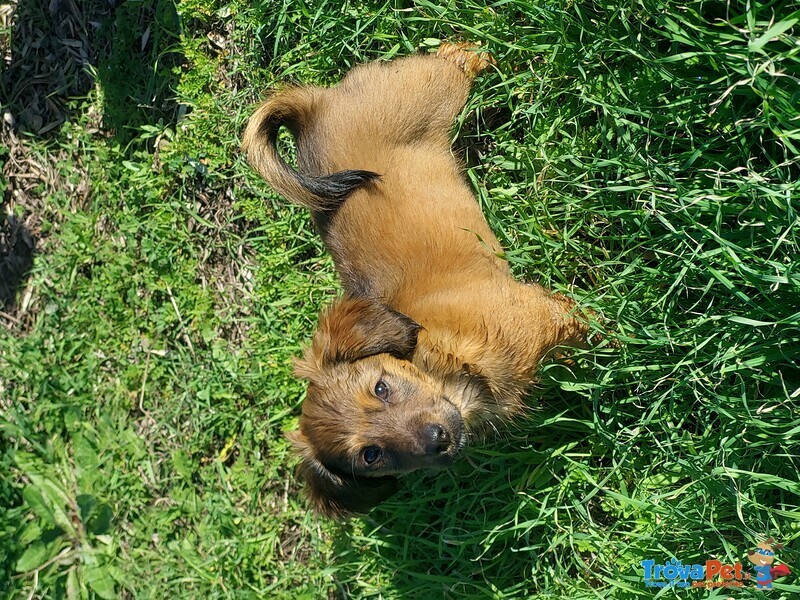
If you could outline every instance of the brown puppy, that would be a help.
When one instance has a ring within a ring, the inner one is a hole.
[[[281,195],[310,208],[316,225],[335,261],[346,295],[322,313],[311,346],[296,363],[296,374],[309,382],[298,431],[291,437],[301,456],[300,470],[316,508],[329,516],[366,511],[396,491],[396,475],[418,469],[447,466],[458,456],[470,434],[492,427],[520,412],[525,394],[543,357],[557,345],[582,343],[587,326],[573,315],[574,303],[539,286],[513,281],[499,244],[485,220],[450,150],[449,132],[468,95],[473,77],[492,59],[465,46],[445,44],[436,53],[358,66],[333,88],[293,87],[276,92],[252,115],[242,144],[253,166]],[[293,170],[279,156],[274,143],[281,126],[286,126],[296,137],[298,170]]]

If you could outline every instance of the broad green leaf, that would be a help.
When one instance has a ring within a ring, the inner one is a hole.
[[[117,598],[116,587],[116,583],[104,565],[98,565],[98,566],[87,568],[85,572],[85,579],[89,587],[101,598],[109,600],[113,600]]]
[[[35,542],[25,550],[17,561],[16,568],[17,572],[27,572],[35,570],[39,568],[50,560],[60,552],[64,545],[62,540],[55,540],[49,544],[41,541]]]
[[[88,591],[82,581],[81,582],[79,567],[75,566],[68,571],[66,585],[67,597],[71,600],[76,600],[88,597]]]
[[[32,485],[27,485],[23,491],[23,498],[34,513],[46,522],[50,526],[56,526],[56,518],[53,510],[42,494],[40,490]]]

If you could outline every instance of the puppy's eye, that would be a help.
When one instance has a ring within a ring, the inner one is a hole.
[[[388,398],[390,390],[389,386],[382,380],[379,380],[375,386],[374,391],[375,395],[381,400],[386,401]]]
[[[382,448],[375,446],[369,446],[363,450],[363,456],[364,462],[368,465],[375,463],[382,455]]]

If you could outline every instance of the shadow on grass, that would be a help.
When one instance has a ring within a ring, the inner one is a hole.
[[[80,121],[92,135],[111,134],[126,151],[146,126],[162,126],[177,121],[180,108],[174,97],[178,68],[185,60],[175,49],[181,32],[174,0],[146,0],[121,4],[110,0],[53,0],[49,2],[19,2],[3,8],[5,33],[0,38],[0,52],[5,58],[0,65],[0,107],[4,113],[0,141],[6,149],[0,156],[4,189],[0,227],[0,308],[5,308],[12,323],[18,322],[13,310],[17,294],[33,264],[36,250],[44,236],[41,226],[43,220],[60,220],[60,214],[47,215],[48,200],[63,188],[74,208],[91,199],[91,184],[86,180],[83,193],[77,195],[56,164],[81,160],[71,155],[70,135],[61,128],[67,121]],[[73,171],[89,177],[79,163]],[[35,149],[40,142],[49,146],[43,153]]]
[[[79,2],[72,0],[54,0],[50,2],[21,2],[16,6],[11,33],[0,79],[0,98],[3,108],[25,133],[58,138],[60,126],[89,109],[92,94],[98,82],[102,103],[102,123],[97,123],[97,129],[109,130],[125,144],[142,125],[175,120],[179,110],[173,94],[177,77],[175,70],[185,59],[175,49],[180,36],[180,24],[174,0],[144,0],[140,2],[122,3],[106,0]]]
[[[716,433],[732,440],[738,421],[720,422],[718,414],[690,398],[645,408],[655,424],[643,425],[642,404],[621,389],[619,401],[612,401],[608,389],[602,402],[595,405],[585,396],[559,389],[558,381],[584,385],[597,378],[598,371],[577,371],[572,381],[561,367],[543,373],[527,416],[505,433],[472,449],[463,460],[446,472],[415,474],[405,479],[405,487],[394,497],[363,518],[363,525],[348,522],[339,527],[333,549],[340,562],[383,575],[386,590],[397,590],[396,597],[423,598],[529,597],[542,592],[567,598],[587,584],[604,597],[627,591],[629,597],[647,593],[636,567],[643,558],[665,556],[670,552],[702,560],[724,549],[720,537],[728,540],[735,560],[745,532],[755,537],[774,534],[774,526],[760,506],[745,507],[745,525],[736,511],[737,491],[720,472]],[[730,459],[768,507],[794,502],[774,482],[782,480],[787,487],[795,471],[785,460],[785,450],[776,438],[759,447],[730,446]],[[345,569],[336,574],[337,598],[355,597],[366,591],[362,574]],[[715,532],[685,526],[690,521],[705,522],[711,509],[719,523]],[[608,551],[614,540],[628,540],[624,552]],[[688,450],[683,442],[690,435],[697,447]],[[622,387],[632,380],[620,377]],[[670,491],[669,502],[659,501]]]
[[[18,333],[33,325],[39,307],[34,299],[29,307],[17,299],[35,262],[37,252],[46,252],[48,232],[57,233],[66,213],[86,210],[92,199],[92,185],[82,157],[92,151],[77,144],[65,123],[80,122],[91,136],[113,135],[121,147],[126,149],[144,126],[176,121],[179,109],[173,95],[177,78],[175,67],[183,62],[183,56],[174,50],[181,29],[174,0],[144,0],[124,3],[113,0],[19,0],[0,5],[0,111],[3,117],[0,138],[0,308],[1,324]],[[0,495],[4,509],[0,513],[0,593],[11,583],[17,560],[25,548],[14,539],[25,518],[17,509],[23,503],[18,482],[9,483],[0,476]],[[5,466],[5,448],[0,447],[0,463]]]
[[[372,573],[385,573],[391,579],[386,588],[399,591],[398,597],[442,597],[446,598],[489,597],[494,593],[523,597],[537,590],[538,571],[546,562],[539,559],[548,552],[554,561],[549,534],[554,531],[555,498],[570,475],[571,461],[559,455],[565,449],[587,452],[589,447],[599,441],[591,430],[591,410],[575,395],[557,390],[546,384],[531,400],[531,413],[495,438],[478,444],[452,468],[444,472],[416,473],[405,478],[403,488],[394,498],[372,511],[364,520],[366,528],[363,533],[351,523],[342,524],[334,541],[334,553],[344,563],[356,562],[374,566]],[[339,573],[337,594],[343,598],[357,594],[361,581],[357,574]],[[600,523],[606,517],[599,508],[590,505],[586,507]],[[558,502],[570,502],[573,498],[560,498]]]
[[[8,215],[0,223],[0,309],[10,312],[16,303],[16,293],[23,286],[32,266],[35,243],[28,229],[12,215]]]
[[[142,126],[161,126],[176,123],[182,107],[176,100],[175,91],[179,75],[178,69],[185,61],[184,56],[175,49],[179,47],[181,25],[173,0],[151,0],[137,4],[125,3],[116,8],[112,22],[107,23],[104,33],[107,51],[100,56],[97,66],[97,77],[103,92],[103,123],[105,128],[112,131],[120,142],[127,143],[140,135]]]

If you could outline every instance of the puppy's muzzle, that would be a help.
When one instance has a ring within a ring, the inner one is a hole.
[[[434,457],[451,458],[458,454],[462,446],[463,428],[460,416],[454,408],[451,414],[442,415],[434,420],[429,421],[419,430],[418,439],[426,456]]]
[[[430,455],[435,455],[444,453],[448,451],[452,444],[452,438],[450,434],[442,425],[436,424],[428,424],[423,431],[423,435],[425,454]]]

